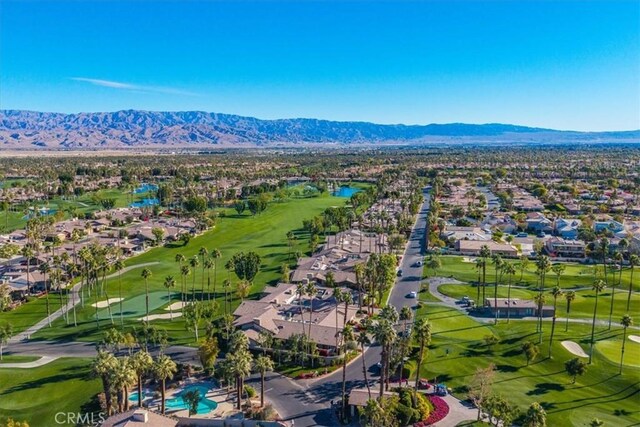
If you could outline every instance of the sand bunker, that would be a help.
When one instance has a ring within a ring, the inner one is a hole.
[[[120,302],[123,298],[108,298],[110,299],[91,304],[92,307],[103,308],[107,307],[110,305]]]
[[[462,260],[462,262],[469,263],[475,263],[476,261],[476,259],[475,258],[463,257]]]
[[[588,356],[578,343],[571,341],[562,341],[561,343],[565,349],[566,349],[571,353],[579,357],[587,358]]]
[[[640,336],[636,335],[629,335],[628,338],[632,341],[637,342],[635,343],[640,343]]]
[[[190,303],[186,302],[178,301],[180,302],[175,302],[165,308],[167,311],[171,310],[175,311],[180,310]]]
[[[171,313],[166,313],[168,314],[160,314],[148,315],[148,320],[146,316],[140,318],[137,320],[144,321],[149,321],[161,319],[171,319]],[[182,313],[178,312],[179,313],[173,313],[173,318],[176,318],[182,316]]]

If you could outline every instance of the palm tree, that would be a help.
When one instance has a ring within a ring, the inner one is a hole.
[[[121,274],[124,267],[124,263],[121,259],[117,259],[114,265],[114,270],[118,273],[118,277],[119,295],[118,293],[119,300],[120,322],[122,327],[124,326],[123,313],[123,306],[122,287],[122,283]]]
[[[8,344],[9,340],[11,337],[13,332],[13,328],[11,324],[6,324],[1,326],[0,327],[0,361],[4,360],[3,359],[3,352],[4,346]]]
[[[199,254],[201,258],[202,271],[201,282],[201,299],[205,298],[204,297],[204,288],[205,270],[207,267],[206,259],[207,260],[209,256],[209,252],[205,247],[201,247],[198,252],[198,256]]]
[[[639,258],[637,254],[632,254],[629,256],[630,272],[630,277],[628,293],[626,310],[629,311],[630,305],[631,296],[633,287],[633,283],[634,271],[635,266],[636,266],[640,265],[640,256]]]
[[[615,273],[612,272],[613,276],[611,284],[611,298],[609,318],[609,322],[608,329],[611,329],[613,310],[614,303],[615,297],[616,282],[615,277]],[[617,251],[613,256],[613,261],[617,262],[620,273],[620,282],[621,282],[622,270],[622,266],[624,258],[621,252]]]
[[[265,383],[265,376],[266,372],[274,370],[274,364],[271,358],[265,355],[259,355],[254,362],[254,369],[260,373],[261,377],[261,387],[260,406],[264,408]]]
[[[162,354],[156,360],[153,366],[153,370],[155,378],[161,383],[161,412],[164,416],[165,412],[165,402],[166,384],[166,380],[172,379],[177,370],[177,367],[175,363],[169,356]]]
[[[484,264],[484,260],[480,258],[477,258],[475,262],[475,267],[478,273],[477,286],[477,292],[476,301],[480,301],[481,283],[481,273],[483,269]]]
[[[191,271],[188,265],[182,265],[180,270],[181,274],[182,281],[181,286],[181,302],[184,304],[186,301],[186,291],[187,287],[186,280],[187,276],[190,275]]]
[[[334,285],[333,295],[336,307],[335,314],[335,326],[336,330],[339,330],[338,321],[339,323],[339,312],[338,308],[343,299],[343,294],[340,288]],[[339,335],[340,334],[336,333],[335,338],[335,344],[336,352],[340,353],[339,352],[338,339]]]
[[[34,256],[34,252],[30,244],[26,244],[22,249],[21,251],[21,255],[26,259],[27,267],[27,290],[28,294],[31,294],[31,275],[30,270],[31,264],[31,260]]]
[[[211,257],[213,261],[214,265],[213,264],[214,274],[213,288],[214,298],[216,294],[217,274],[217,260],[221,258],[222,254],[220,250],[216,248],[213,248],[211,252]]]
[[[132,356],[131,360],[133,369],[134,369],[137,379],[138,403],[138,407],[142,407],[142,399],[143,395],[142,390],[143,378],[151,371],[154,366],[154,362],[150,354],[145,350],[140,350]]]
[[[211,257],[207,257],[203,263],[204,267],[207,271],[207,298],[210,302],[211,298],[211,293],[210,289],[211,283],[211,269],[212,269],[214,265],[214,261]]]
[[[552,350],[552,346],[555,329],[555,327],[557,316],[557,299],[563,296],[564,294],[563,290],[558,286],[556,286],[552,289],[551,293],[553,297],[553,310],[552,327],[550,336],[549,347],[549,358],[551,358]]]
[[[606,287],[606,283],[601,280],[596,280],[592,287],[595,292],[595,299],[593,317],[592,322],[591,339],[591,343],[589,355],[589,364],[591,364],[595,340],[594,342],[595,327],[597,310],[599,293],[603,291]]]
[[[227,363],[229,363],[229,367],[233,375],[236,379],[237,401],[236,407],[239,411],[241,408],[241,403],[244,386],[244,379],[251,374],[251,365],[252,357],[248,350],[241,348],[233,352],[227,354]]]
[[[189,265],[192,269],[194,271],[192,285],[192,301],[195,301],[195,287],[196,275],[195,273],[196,269],[200,264],[199,259],[197,255],[195,255],[189,259]]]
[[[479,254],[482,260],[481,269],[482,267],[482,299],[483,305],[486,298],[486,270],[487,260],[491,255],[491,251],[487,245],[483,245],[480,250]]]
[[[567,267],[563,264],[558,264],[551,265],[551,269],[554,274],[556,274],[556,287],[559,287],[560,278],[565,271]]]
[[[368,391],[369,399],[371,399],[371,390],[369,382],[367,376],[367,367],[365,359],[365,346],[371,345],[371,342],[368,335],[368,331],[370,327],[370,323],[368,319],[364,319],[361,323],[361,328],[357,338],[357,341],[360,346],[361,350],[361,355],[364,380]]]
[[[606,237],[602,237],[598,243],[598,247],[600,251],[600,256],[601,254],[603,262],[604,278],[605,286],[608,286],[607,273],[607,256],[609,248],[609,241]]]
[[[308,339],[309,347],[311,344],[311,335],[312,331],[311,330],[313,322],[313,313],[314,309],[313,307],[313,303],[318,291],[315,282],[311,281],[305,286],[304,292],[309,296],[310,305],[309,303],[310,312],[309,317]],[[304,319],[302,316],[303,324],[303,330],[304,328]]]
[[[409,306],[403,306],[399,314],[399,320],[403,322],[403,337],[407,340],[409,337],[409,333],[408,324],[413,318],[413,312]],[[400,378],[400,387],[402,387],[402,377],[404,370],[405,359],[403,358],[401,359]]]
[[[511,291],[512,279],[516,272],[516,269],[514,265],[509,263],[505,263],[504,269],[504,273],[507,275],[508,279],[507,305],[507,325],[510,321],[510,317],[511,297]]]
[[[566,317],[565,332],[569,331],[568,330],[569,318],[571,303],[571,302],[575,300],[576,296],[576,295],[575,291],[569,291],[565,293],[566,307],[566,313],[567,319]]]
[[[633,323],[633,321],[631,317],[627,314],[622,317],[620,324],[621,323],[623,327],[623,341],[621,349],[621,355],[619,373],[622,374],[622,370],[624,357],[625,347],[626,342],[627,334],[626,332],[628,327],[630,327]]]
[[[346,386],[346,376],[347,356],[348,344],[354,340],[354,332],[352,326],[349,324],[345,324],[341,332],[343,352],[342,375],[342,415],[345,420],[347,416],[347,409]]]
[[[227,312],[228,298],[228,292],[231,287],[231,282],[229,279],[225,279],[223,282],[224,296],[224,312],[226,317]],[[229,310],[230,312],[230,308],[229,306]]]
[[[114,355],[108,352],[99,349],[96,359],[92,362],[92,372],[94,375],[102,380],[103,389],[107,408],[107,415],[110,416],[112,407],[112,397],[111,393],[112,387],[111,381],[112,375],[116,368],[118,362]]]
[[[379,397],[382,398],[384,393],[385,378],[388,375],[387,370],[387,361],[389,357],[390,348],[396,337],[396,332],[392,323],[388,319],[382,318],[373,326],[373,334],[375,339],[381,346],[382,351],[381,354],[381,364],[380,387]]]
[[[46,298],[46,302],[47,316],[48,326],[51,327],[51,317],[49,295],[49,287],[47,281],[47,275],[51,270],[50,265],[46,262],[39,265],[39,272],[44,275],[45,292]]]
[[[499,254],[495,254],[492,258],[492,263],[494,264],[495,272],[494,298],[495,315],[494,324],[497,324],[498,320],[498,314],[497,293],[499,282],[499,274],[503,267],[505,263]]]
[[[543,310],[543,307],[546,301],[546,297],[545,294],[539,293],[534,296],[534,301],[536,305],[538,312],[539,320],[541,323],[541,314]],[[540,330],[538,343],[539,345],[542,341],[542,333]]]
[[[136,373],[132,366],[131,361],[129,357],[124,357],[119,359],[112,373],[111,383],[113,387],[118,393],[118,411],[123,412],[129,410],[128,388],[136,382]]]
[[[149,320],[149,295],[148,280],[152,275],[151,269],[145,268],[141,271],[141,276],[144,280],[145,286],[145,297],[146,311],[146,315],[145,319],[147,323]]]
[[[422,365],[422,359],[423,361],[425,347],[429,345],[431,341],[431,325],[426,318],[421,318],[416,321],[413,329],[413,333],[414,339],[419,343],[419,348],[415,384],[416,393],[419,385],[420,376],[420,372]]]
[[[545,280],[547,272],[551,269],[551,263],[548,257],[544,255],[540,255],[536,261],[537,272],[540,278],[539,296],[541,300],[545,300],[542,297],[545,287]],[[539,343],[543,342],[542,341],[543,326],[542,317],[542,305],[540,303],[538,313],[538,331],[540,335],[539,338]]]
[[[167,290],[167,294],[168,298],[170,315],[170,321],[172,321],[172,312],[171,293],[171,289],[175,287],[176,285],[176,281],[173,276],[169,275],[170,276],[166,276],[164,281],[164,285]]]

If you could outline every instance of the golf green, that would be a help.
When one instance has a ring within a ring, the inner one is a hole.
[[[146,313],[146,302],[145,294],[141,294],[125,300],[122,303],[122,311],[123,317],[143,317]],[[149,312],[169,304],[169,298],[166,292],[157,292],[149,292]],[[98,310],[97,316],[102,320],[109,319],[109,308],[105,307]],[[120,303],[113,303],[111,306],[111,312],[114,317],[120,316]]]

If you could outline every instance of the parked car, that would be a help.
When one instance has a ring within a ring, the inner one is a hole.
[[[417,292],[413,291],[411,292],[407,295],[407,299],[408,298],[414,299],[417,298]]]
[[[398,269],[397,274],[398,277],[402,277],[403,271],[402,269]]]
[[[416,267],[422,267],[423,263],[422,261],[417,261],[415,264]]]

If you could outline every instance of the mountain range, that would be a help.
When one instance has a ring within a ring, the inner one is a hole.
[[[640,131],[589,132],[563,131],[506,124],[430,124],[426,125],[378,124],[366,122],[344,122],[302,118],[294,119],[263,120],[244,116],[196,111],[174,112],[159,112],[136,110],[109,112],[68,114],[17,110],[0,110],[0,149],[88,149],[141,148],[270,147],[318,144],[325,145],[339,145],[393,144],[414,145],[444,143],[568,143],[640,142]]]

